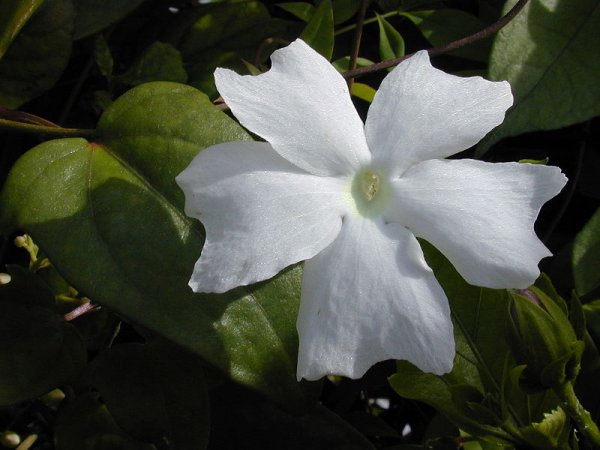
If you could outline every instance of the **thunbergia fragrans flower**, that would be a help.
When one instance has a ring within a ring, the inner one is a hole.
[[[312,380],[331,373],[358,378],[373,364],[384,359],[407,359],[424,371],[441,374],[451,371],[455,350],[448,300],[425,260],[416,236],[435,244],[469,283],[492,288],[526,288],[538,277],[538,261],[551,253],[537,238],[532,225],[542,205],[559,192],[567,181],[558,168],[527,164],[443,159],[477,143],[486,133],[501,123],[513,100],[508,82],[489,82],[480,77],[460,78],[432,68],[427,52],[419,52],[395,68],[382,82],[363,124],[353,106],[343,77],[323,58],[300,39],[272,54],[272,69],[258,76],[241,76],[227,69],[216,69],[216,87],[240,123],[267,142],[229,142],[204,149],[176,179],[186,195],[185,213],[202,221],[206,230],[206,241],[189,283],[195,292],[222,292],[272,277],[287,266],[305,260],[297,330],[300,338],[297,377]]]

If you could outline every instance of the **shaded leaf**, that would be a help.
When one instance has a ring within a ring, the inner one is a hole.
[[[332,0],[333,13],[334,19],[334,24],[337,25],[346,21],[352,18],[357,12],[360,6],[361,0]]]
[[[7,269],[11,276],[10,284],[0,285],[0,379],[0,405],[10,405],[40,396],[62,384],[71,381],[82,369],[86,361],[87,353],[82,340],[75,328],[54,310],[54,296],[37,275],[19,266],[9,266]]]
[[[127,72],[117,78],[120,82],[133,86],[152,81],[159,81],[186,82],[188,77],[183,62],[180,52],[175,48],[168,44],[160,42],[155,42],[147,48],[137,60],[132,65]]]
[[[0,4],[0,60],[16,36],[23,27],[43,2],[43,0],[3,0]]]
[[[105,405],[100,402],[97,393],[87,393],[73,400],[65,407],[61,409],[54,425],[54,442],[57,450],[151,450],[155,448],[149,444],[145,444],[134,440],[118,427]]]
[[[329,60],[331,59],[333,53],[334,41],[334,22],[332,5],[331,0],[322,0],[311,19],[302,32],[300,37],[315,50]]]
[[[300,19],[308,23],[313,16],[316,9],[311,3],[301,2],[289,2],[287,3],[279,3],[275,5],[280,8]]]
[[[253,449],[274,450],[284,449],[289,450],[373,450],[374,448],[366,438],[338,416],[322,406],[318,405],[301,415],[292,415],[253,393],[231,385],[226,385],[211,392],[211,409],[213,413],[213,427],[211,433],[209,448],[221,450]]]
[[[70,0],[46,0],[36,13],[24,26],[9,48],[0,62],[0,104],[4,107],[14,109],[45,92],[55,84],[68,62],[71,52],[74,11]]]
[[[575,287],[579,295],[584,295],[592,291],[600,286],[600,210],[599,208],[575,238],[573,246],[572,263],[573,276],[575,281]]]
[[[505,27],[500,31],[495,39],[490,60],[489,77],[493,80],[507,80],[511,85],[515,100],[514,105],[507,113],[505,121],[488,135],[479,145],[477,151],[481,155],[493,144],[503,138],[537,130],[556,129],[580,122],[600,114],[600,58],[589,56],[590,49],[600,48],[600,36],[598,25],[600,21],[600,3],[596,0],[537,0],[528,3],[520,13]],[[515,4],[516,0],[509,0],[505,6],[505,12]]]
[[[150,83],[133,89],[114,102],[99,121],[97,141],[90,143],[83,139],[64,139],[47,142],[29,151],[14,166],[3,190],[2,220],[15,222],[30,233],[68,281],[80,291],[125,317],[158,333],[198,354],[235,380],[258,389],[292,408],[304,406],[305,396],[295,377],[297,338],[295,327],[300,285],[300,268],[292,269],[269,282],[219,295],[194,294],[187,284],[203,243],[203,233],[199,223],[186,217],[182,211],[184,198],[174,179],[203,148],[220,142],[250,139],[238,124],[216,109],[205,95],[188,86],[169,83]]]
[[[255,62],[259,48],[261,52],[261,62],[265,60],[275,47],[271,45],[264,46],[263,41],[268,38],[276,37],[282,33],[285,28],[285,23],[281,20],[272,18],[264,4],[255,1],[233,3],[227,2],[210,5],[201,5],[194,13],[198,18],[176,45],[182,54],[189,77],[189,83],[211,96],[217,93],[214,83],[213,74],[216,67],[225,67],[240,71],[246,69],[242,60]]]
[[[107,78],[111,77],[113,72],[114,64],[113,58],[109,47],[104,35],[100,34],[95,38],[94,44],[94,58],[96,63],[102,75]]]
[[[154,443],[160,447],[161,443],[168,442],[171,447],[180,450],[199,450],[206,447],[208,441],[209,423],[208,393],[204,381],[203,370],[197,357],[174,346],[159,342],[145,345],[139,344],[124,344],[113,347],[102,354],[93,363],[91,382],[99,391],[110,413],[121,428],[137,439]]]
[[[413,22],[419,29],[425,38],[434,46],[440,46],[471,35],[485,28],[486,24],[474,16],[461,10],[446,8],[444,9],[405,12],[401,14]],[[449,52],[449,54],[487,63],[490,54],[491,44],[491,39],[486,39],[471,43],[459,49]]]
[[[74,39],[80,39],[92,35],[113,24],[123,19],[145,0],[73,0],[74,5],[77,13],[74,32]]]

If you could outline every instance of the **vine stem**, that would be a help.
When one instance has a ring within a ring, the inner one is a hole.
[[[574,391],[572,382],[567,382],[553,389],[560,401],[563,408],[575,423],[579,431],[585,438],[590,443],[596,448],[600,448],[600,431],[597,425],[593,420],[590,413],[584,409]]]
[[[64,128],[59,126],[41,125],[27,123],[0,118],[0,130],[18,131],[27,133],[42,134],[67,137],[89,137],[93,135],[96,130],[88,129]]]
[[[74,309],[68,313],[64,315],[64,321],[71,321],[98,308],[99,306],[90,301],[85,303],[84,303]]]
[[[363,27],[367,8],[370,0],[362,0],[361,3],[356,25],[354,36],[352,52],[350,57],[349,66],[349,71],[356,69],[357,62],[362,36]],[[348,79],[348,86],[350,93],[352,90],[352,86],[354,82],[354,78],[352,77]]]
[[[430,56],[442,54],[462,47],[466,45],[486,38],[497,32],[511,21],[524,7],[529,0],[519,0],[507,14],[502,17],[496,22],[478,32],[461,39],[449,43],[442,46],[432,48],[427,50]],[[414,55],[413,53],[404,56],[387,60],[367,66],[347,71],[343,74],[344,78],[350,79],[368,74],[395,66]]]

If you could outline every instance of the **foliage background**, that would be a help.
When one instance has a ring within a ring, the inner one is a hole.
[[[201,149],[220,142],[252,138],[220,108],[211,73],[219,65],[254,74],[268,69],[268,54],[300,36],[343,71],[348,68],[361,1],[325,0],[316,3],[243,1],[201,4],[180,0],[3,0],[0,4],[0,225],[3,280],[0,290],[0,414],[1,446],[38,449],[83,449],[386,448],[585,448],[591,444],[574,430],[562,388],[574,384],[578,398],[596,421],[600,413],[597,382],[600,329],[600,133],[596,116],[600,113],[600,3],[596,0],[530,0],[521,14],[497,35],[435,58],[434,65],[451,73],[509,80],[517,101],[504,122],[476,147],[458,155],[494,161],[532,161],[560,166],[571,180],[561,194],[545,206],[536,225],[538,234],[556,255],[541,264],[546,275],[528,292],[496,291],[468,286],[441,256],[424,243],[427,258],[451,300],[459,350],[453,372],[443,378],[421,373],[407,363],[383,362],[357,381],[333,377],[314,383],[294,381],[297,344],[295,326],[301,266],[291,268],[271,281],[219,295],[193,295],[186,284],[202,245],[203,227],[182,215],[183,196],[173,179]],[[381,0],[369,2],[358,61],[359,67],[449,42],[475,32],[496,20],[516,2],[509,0]],[[355,80],[352,96],[363,117],[385,70]],[[538,299],[551,314],[524,303],[524,295]],[[88,309],[90,299],[96,307],[75,318],[70,312]]]

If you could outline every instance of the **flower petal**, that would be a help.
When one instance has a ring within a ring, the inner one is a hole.
[[[397,222],[409,228],[416,236],[424,238],[438,248],[450,261],[469,283],[490,288],[527,288],[539,275],[538,264],[541,258],[552,254],[539,240],[534,232],[534,222],[542,205],[560,191],[567,181],[559,168],[540,165],[512,163],[488,163],[472,160],[431,160],[412,166],[402,177],[392,182],[393,197],[391,206],[384,215],[387,220]]]
[[[491,130],[503,121],[505,112],[512,104],[513,100],[509,84],[505,82],[491,82],[479,77],[464,78],[447,74],[431,66],[427,52],[420,51],[394,69],[383,81],[368,112],[365,131],[375,164],[391,167],[394,174],[399,175],[413,164],[430,159],[443,158],[473,146]]]
[[[414,236],[404,228],[395,224],[387,225],[380,219],[376,221],[358,217],[346,217],[340,235],[327,249],[305,263],[301,302],[297,325],[300,341],[297,377],[313,380],[328,374],[335,374],[355,378],[361,377],[372,364],[387,359],[406,359],[425,371],[441,374],[451,371],[455,351],[451,319],[447,298],[424,259],[419,245]]]
[[[364,126],[350,99],[346,82],[330,63],[301,40],[296,40],[287,47],[276,51],[272,55],[272,68],[266,73],[256,76],[241,76],[227,69],[216,69],[215,79],[218,90],[240,123],[251,131],[268,141],[279,154],[302,169],[317,175],[328,175],[347,174],[370,161],[370,155],[364,134]]]
[[[206,230],[206,240],[200,258],[197,262],[189,284],[195,292],[224,292],[237,286],[249,284],[270,278],[289,265],[312,257],[330,244],[338,234],[347,200],[344,196],[347,189],[343,180],[311,175],[296,167],[277,154],[269,144],[260,142],[233,142],[213,146],[199,153],[188,167],[176,179],[186,196],[185,211],[188,216],[200,219]]]

